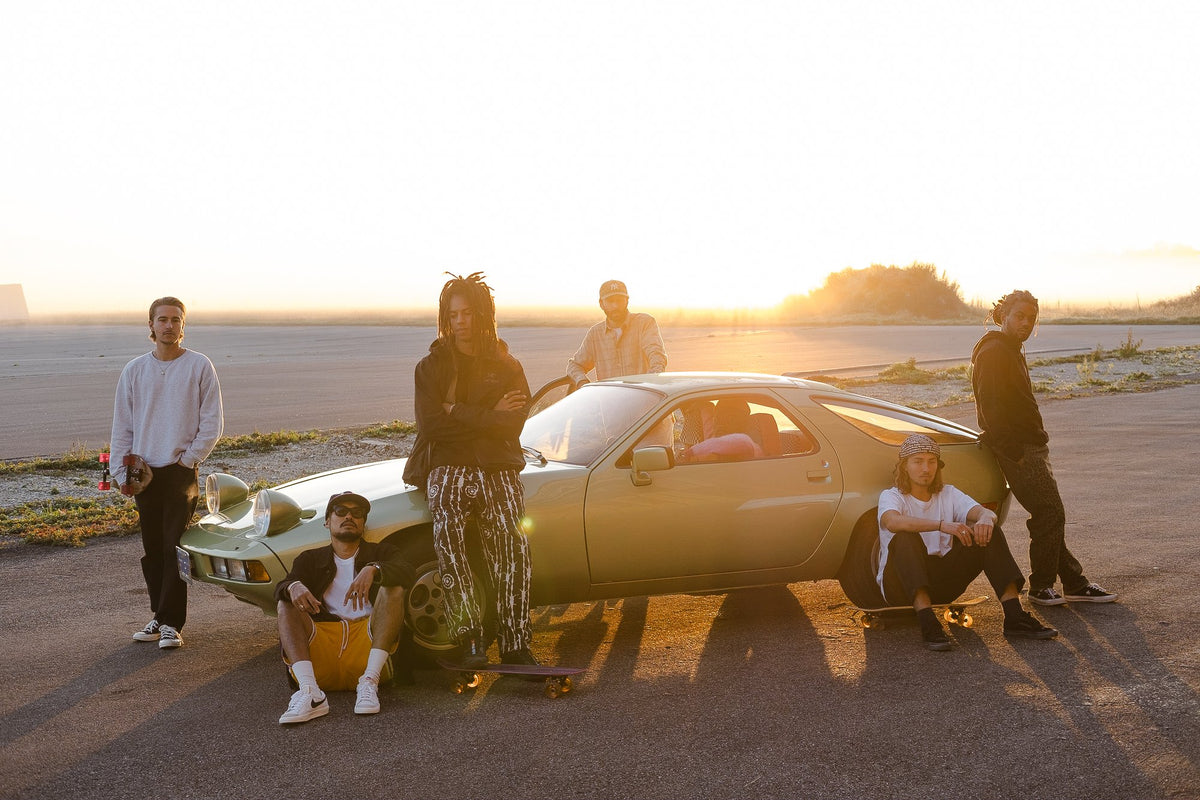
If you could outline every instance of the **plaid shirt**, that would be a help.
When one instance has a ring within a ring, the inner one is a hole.
[[[567,363],[567,375],[577,383],[587,378],[588,371],[595,368],[597,380],[626,375],[663,372],[667,365],[667,358],[662,338],[655,320],[650,314],[631,312],[622,328],[611,327],[607,320],[596,324],[589,329],[579,349]]]

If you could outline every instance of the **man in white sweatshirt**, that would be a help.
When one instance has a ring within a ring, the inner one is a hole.
[[[198,466],[211,452],[223,431],[223,409],[219,383],[212,363],[205,355],[182,347],[186,311],[183,303],[175,297],[162,297],[151,303],[148,322],[154,349],[126,364],[116,390],[109,462],[115,466],[115,476],[124,494],[133,495],[138,509],[144,552],[141,563],[154,618],[132,636],[135,641],[157,641],[162,649],[182,646],[180,631],[186,622],[187,584],[178,576],[175,549],[193,514],[199,497]],[[150,470],[139,470],[143,462]]]

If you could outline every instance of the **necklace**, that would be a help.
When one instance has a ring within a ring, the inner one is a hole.
[[[155,355],[154,357],[158,367],[161,376],[166,376],[167,371],[176,360],[178,360],[178,357],[164,361],[160,359]]]

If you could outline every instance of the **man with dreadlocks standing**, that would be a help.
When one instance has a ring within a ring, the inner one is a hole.
[[[1059,605],[1069,602],[1102,603],[1115,601],[1118,596],[1087,580],[1078,561],[1065,544],[1065,510],[1049,461],[1048,438],[1032,388],[1023,346],[1037,323],[1039,308],[1037,299],[1029,291],[1017,290],[1003,297],[991,310],[990,319],[1001,327],[999,331],[988,331],[976,345],[972,357],[972,381],[982,438],[994,452],[1015,497],[1030,515],[1027,525],[1030,535],[1030,562],[1029,599],[1041,605]],[[1056,578],[1062,579],[1063,595],[1055,589]]]
[[[519,474],[525,463],[519,439],[528,411],[529,387],[521,365],[497,334],[493,294],[480,272],[465,278],[454,276],[444,286],[439,299],[438,336],[415,369],[415,406],[419,447],[428,447],[428,474],[423,483],[434,523],[434,543],[444,588],[449,629],[462,648],[462,664],[475,667],[486,665],[486,642],[483,637],[483,609],[476,608],[474,587],[464,535],[468,521],[475,520],[495,595],[501,662],[513,664],[538,664],[530,649],[530,564],[528,542],[522,528],[524,500]]]

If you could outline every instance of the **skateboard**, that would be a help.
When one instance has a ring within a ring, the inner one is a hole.
[[[965,609],[984,602],[989,598],[983,595],[969,598],[963,598],[947,603],[932,603],[933,608],[942,610],[945,622],[967,628],[973,627],[974,619]],[[913,613],[913,606],[888,606],[872,608],[864,608],[851,605],[851,617],[863,628],[882,629],[886,627],[885,614]]]
[[[584,672],[586,668],[578,667],[539,666],[496,663],[491,663],[478,667],[470,667],[443,659],[437,659],[437,663],[443,668],[456,674],[450,689],[456,694],[461,694],[480,685],[482,678],[481,673],[489,672],[504,675],[525,676],[532,679],[545,678],[544,694],[552,700],[573,690],[573,682],[571,677]]]

